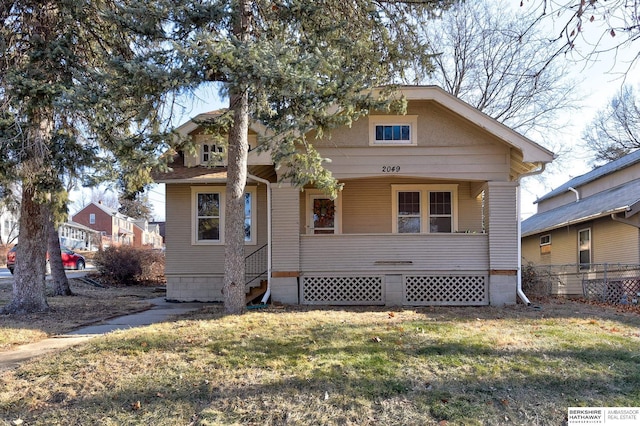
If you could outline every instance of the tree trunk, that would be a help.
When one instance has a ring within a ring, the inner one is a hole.
[[[234,123],[229,132],[225,216],[225,264],[224,297],[225,309],[227,313],[236,314],[242,313],[245,308],[245,255],[244,246],[245,234],[244,230],[245,208],[244,196],[247,173],[247,160],[248,142],[247,138],[248,126],[248,97],[246,93],[231,94],[230,101],[234,111]]]
[[[35,200],[35,189],[27,183],[23,182],[20,222],[20,233],[19,242],[16,254],[16,265],[14,274],[13,297],[11,301],[1,312],[6,313],[19,314],[48,311],[49,307],[46,298],[45,272],[46,252],[45,224],[48,219],[47,207]]]
[[[244,223],[245,215],[244,196],[247,174],[249,109],[248,102],[248,93],[245,86],[239,85],[230,90],[230,108],[234,113],[234,121],[228,134],[226,199],[225,208],[225,274],[223,287],[225,311],[231,314],[242,314],[245,309],[245,278]],[[239,40],[244,41],[248,40],[251,12],[251,1],[244,0],[239,3],[238,17],[234,29],[234,33]]]
[[[52,212],[49,212],[49,219],[47,223],[47,244],[49,256],[49,262],[50,266],[53,291],[53,296],[69,296],[73,294],[70,288],[68,279],[65,272],[61,257],[61,253],[60,242],[57,230],[53,220],[53,216]]]

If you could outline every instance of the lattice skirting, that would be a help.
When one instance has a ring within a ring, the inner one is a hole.
[[[404,276],[403,282],[404,288],[404,304],[409,305],[486,305],[489,303],[488,296],[487,280],[486,276],[480,275],[463,275],[457,276],[446,275],[442,276]]]
[[[330,277],[324,276],[305,276],[302,280],[302,291],[301,298],[302,304],[322,304],[345,305],[379,305],[384,304],[384,280],[383,276],[337,276]]]
[[[488,278],[484,275],[440,275],[436,276],[406,275],[402,279],[403,291],[403,304],[410,306],[433,305],[485,305],[489,304],[488,295]],[[301,304],[354,305],[385,305],[385,276],[303,276],[301,281]]]
[[[583,286],[584,296],[588,299],[593,299],[613,304],[637,304],[640,293],[640,278],[619,278],[611,280],[597,279],[587,280],[583,280]]]

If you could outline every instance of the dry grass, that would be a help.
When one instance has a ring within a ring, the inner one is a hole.
[[[160,296],[154,293],[154,287],[116,287],[102,288],[89,285],[75,279],[70,279],[70,286],[75,295],[68,297],[49,297],[50,312],[37,314],[23,315],[0,315],[0,351],[7,350],[16,345],[29,343],[46,338],[53,335],[63,334],[81,326],[109,318],[147,309],[151,306],[144,300]],[[12,279],[2,279],[0,283],[0,308],[8,303],[12,296]]]
[[[563,424],[568,406],[640,406],[640,318],[637,313],[573,302],[549,301],[540,311],[518,305],[506,308],[430,308],[410,310],[313,308],[273,308],[251,311],[241,316],[224,316],[219,308],[208,308],[175,322],[116,332],[64,351],[57,356],[31,362],[0,376],[0,425],[20,420],[29,425],[119,425],[123,424],[184,425],[252,424],[257,425],[378,425],[382,424],[423,425],[437,424],[460,425],[556,425]]]

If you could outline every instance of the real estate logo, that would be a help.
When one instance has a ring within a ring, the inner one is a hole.
[[[568,422],[566,426],[591,425],[626,426],[636,425],[640,423],[640,407],[569,407],[567,416]]]

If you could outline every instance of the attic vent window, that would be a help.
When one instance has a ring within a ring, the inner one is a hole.
[[[223,147],[215,144],[202,144],[202,151],[201,159],[204,164],[208,163],[211,161],[215,162],[221,160],[221,155],[223,152]]]
[[[387,115],[389,116],[369,116],[369,144],[373,146],[382,146],[387,145],[391,146],[406,145],[417,145],[417,140],[416,136],[417,130],[417,116],[411,116],[407,115],[403,116]]]
[[[410,125],[376,125],[376,143],[384,142],[388,142],[395,141],[400,142],[409,143],[411,139],[410,136]]]

